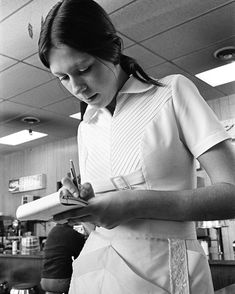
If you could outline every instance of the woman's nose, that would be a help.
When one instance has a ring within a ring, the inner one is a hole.
[[[83,93],[87,88],[86,84],[84,82],[80,81],[72,81],[72,91],[74,95],[77,95]]]

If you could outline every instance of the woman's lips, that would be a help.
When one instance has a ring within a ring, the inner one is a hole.
[[[93,101],[97,96],[99,94],[97,93],[95,94],[90,97],[85,99],[86,100],[89,102]]]
[[[94,94],[91,96],[90,97],[86,96],[80,96],[82,95],[78,96],[77,97],[77,98],[86,103],[90,103],[96,99],[99,94],[100,93],[95,93],[97,94]]]

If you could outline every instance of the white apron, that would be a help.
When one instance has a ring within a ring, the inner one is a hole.
[[[151,293],[164,294],[214,294],[207,257],[196,239],[194,225],[192,222],[175,222],[148,220],[137,220],[110,230],[98,228],[90,235],[81,254],[73,263],[73,274],[71,282],[69,294],[135,294]]]

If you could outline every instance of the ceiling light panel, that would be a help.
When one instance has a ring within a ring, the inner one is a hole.
[[[231,82],[235,80],[235,62],[234,62],[227,64],[201,73],[194,75],[197,77],[213,87],[217,86]]]
[[[31,130],[24,130],[17,132],[7,136],[0,138],[0,144],[8,145],[12,145],[13,146],[17,145],[34,140],[47,136],[47,134],[33,131]]]

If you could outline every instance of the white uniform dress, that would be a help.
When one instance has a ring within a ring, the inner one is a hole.
[[[83,121],[80,125],[78,134],[79,160],[82,182],[91,182],[96,192],[112,190],[113,182],[110,178],[124,175],[124,179],[134,189],[167,190],[176,190],[191,189],[196,187],[196,176],[195,159],[214,145],[229,138],[227,134],[192,82],[180,75],[172,75],[159,80],[166,86],[158,87],[142,83],[131,76],[118,94],[116,107],[113,117],[107,109],[96,109],[88,106]],[[69,294],[164,294],[168,293],[175,294],[210,294],[214,293],[207,259],[196,238],[194,222],[181,222],[139,219],[134,220],[110,230],[98,228],[90,235],[80,255],[73,263],[73,272]],[[121,178],[116,178],[114,183],[119,184]]]

